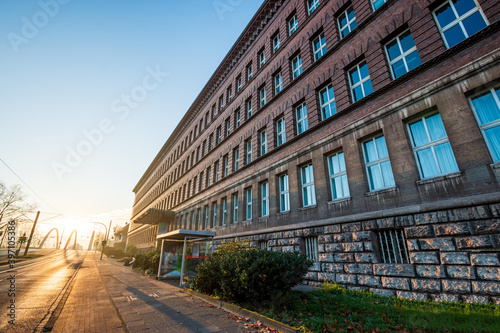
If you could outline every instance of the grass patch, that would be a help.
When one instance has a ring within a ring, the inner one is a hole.
[[[348,290],[336,284],[325,284],[321,289],[307,293],[296,291],[289,291],[280,304],[275,303],[266,309],[253,309],[266,316],[298,328],[303,332],[500,332],[500,306],[491,304],[484,305],[476,304],[438,302],[426,301],[412,301],[404,299],[382,297],[370,292]]]

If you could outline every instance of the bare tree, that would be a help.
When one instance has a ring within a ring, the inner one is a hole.
[[[0,229],[9,221],[14,220],[28,213],[32,212],[36,209],[37,205],[35,204],[31,204],[26,202],[26,195],[24,194],[20,185],[12,185],[11,187],[7,187],[4,183],[0,182]]]

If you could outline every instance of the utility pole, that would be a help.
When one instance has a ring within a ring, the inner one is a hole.
[[[106,240],[102,243],[104,243],[102,246],[101,257],[100,255],[100,260],[102,260],[104,248],[107,243],[108,240],[111,227],[111,225],[112,221],[111,220],[107,231]]]
[[[24,256],[26,256],[28,252],[30,245],[34,232],[36,226],[40,213],[40,211],[38,211],[32,228],[31,231],[27,244],[26,248],[25,249]]]

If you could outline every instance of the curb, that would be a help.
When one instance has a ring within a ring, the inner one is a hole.
[[[246,317],[250,318],[255,321],[260,321],[264,325],[284,333],[296,333],[301,332],[290,326],[277,321],[241,307],[240,306],[225,302],[207,295],[196,292],[190,289],[185,288],[180,291],[191,295],[199,298],[209,303],[227,311],[242,317]]]

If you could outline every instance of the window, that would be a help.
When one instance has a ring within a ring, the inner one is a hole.
[[[260,184],[261,190],[261,215],[262,217],[270,215],[269,214],[269,186],[268,182],[264,182]]]
[[[330,181],[332,196],[332,200],[348,197],[350,194],[348,184],[344,154],[345,153],[341,152],[328,157],[328,164]]]
[[[285,212],[290,210],[289,195],[289,187],[288,174],[284,174],[284,175],[279,176],[279,184],[280,206],[280,212]]]
[[[213,135],[212,133],[209,137],[209,144],[208,149],[210,152],[213,148]]]
[[[383,5],[387,0],[371,0],[372,6],[373,6],[373,10],[375,11]]]
[[[492,158],[495,163],[500,161],[500,88],[496,89],[491,89],[486,93],[471,99],[472,108]]]
[[[317,237],[305,237],[304,240],[305,253],[308,260],[315,262],[319,261],[318,260],[318,241]]]
[[[200,151],[200,147],[198,145],[196,153],[196,162],[200,161],[199,160]]]
[[[319,6],[319,0],[307,0],[307,3],[308,15],[311,15],[314,10]]]
[[[210,122],[210,114],[208,111],[206,114],[205,121],[205,122],[207,128]]]
[[[268,131],[264,130],[260,132],[260,154],[261,156],[267,153],[267,132]]]
[[[213,120],[216,116],[217,114],[217,110],[216,105],[215,103],[212,107],[212,118]]]
[[[192,230],[197,230],[196,219],[196,210],[194,210],[192,211],[191,220],[191,228],[188,228]]]
[[[408,252],[407,243],[405,238],[403,229],[395,229],[391,230],[379,231],[377,235],[379,245],[380,255],[383,263],[395,263],[406,264],[410,263],[409,258]]]
[[[224,167],[223,173],[223,177],[229,176],[228,175],[228,157],[226,154],[223,159]]]
[[[333,88],[332,84],[327,84],[329,85],[319,91],[319,95],[321,114],[321,119],[324,120],[328,118],[336,113],[336,106]]]
[[[353,6],[350,6],[348,9],[339,16],[338,20],[340,36],[341,39],[348,35],[356,26],[357,28],[357,23]]]
[[[279,146],[286,142],[285,122],[284,116],[276,121],[277,142],[277,146]]]
[[[302,59],[300,54],[299,53],[292,61],[292,75],[293,79],[296,79],[302,72]]]
[[[289,35],[292,35],[298,28],[298,21],[297,16],[295,13],[288,21]]]
[[[265,54],[265,50],[262,50],[259,54],[259,68],[262,68],[265,64],[266,59]]]
[[[209,187],[211,184],[211,167],[209,167],[207,168],[206,177],[206,183],[207,181],[206,187]]]
[[[353,103],[363,98],[373,92],[371,81],[367,66],[366,61],[362,61],[349,71],[349,81]]]
[[[265,240],[266,241],[259,241],[258,244],[260,249],[263,250],[267,250],[267,243],[269,243]]]
[[[275,89],[275,95],[282,91],[283,87],[283,81],[282,74],[280,71],[279,73],[275,75],[274,79]]]
[[[228,119],[230,118],[226,119],[225,123],[226,131],[226,136],[227,138],[230,134],[230,119]]]
[[[265,86],[259,90],[260,101],[260,105],[261,109],[267,102],[266,95],[266,90]]]
[[[450,48],[486,27],[488,23],[478,4],[475,0],[450,0],[445,3],[434,11],[433,15],[437,23],[440,32],[447,48]]]
[[[227,102],[229,105],[230,100],[231,102],[232,96],[232,88],[230,85],[227,90],[227,95],[226,93],[227,98]]]
[[[251,139],[250,139],[246,141],[246,164],[248,164],[252,162],[252,143]]]
[[[240,110],[238,109],[235,113],[234,119],[235,123],[235,129],[239,127],[240,125]]]
[[[238,193],[234,193],[232,197],[233,205],[233,223],[238,223],[238,207],[239,203],[238,198]]]
[[[253,72],[252,74],[253,70],[252,64],[249,64],[247,67],[247,81],[250,81],[252,78]]]
[[[202,212],[201,208],[198,208],[198,215],[197,213],[198,217],[197,230],[201,230],[201,224]]]
[[[202,146],[202,157],[204,157],[206,153],[206,140],[204,140]]]
[[[298,135],[302,133],[308,129],[307,110],[306,105],[307,104],[303,103],[297,107],[296,108],[296,115],[297,131],[297,135]]]
[[[219,110],[223,110],[224,106],[224,102],[223,95],[221,95],[219,99]]]
[[[419,166],[420,174],[423,179],[433,177],[458,171],[458,167],[445,130],[440,114],[439,113],[424,117],[415,122],[408,124],[414,153]]]
[[[235,148],[233,152],[233,161],[234,171],[237,171],[239,168],[239,148]]]
[[[241,91],[242,87],[242,80],[241,75],[239,75],[236,80],[236,91],[237,93]]]
[[[316,204],[315,190],[314,185],[314,181],[313,168],[312,164],[307,165],[301,168],[301,176],[303,207],[311,206]]]
[[[421,61],[412,36],[409,30],[407,30],[388,43],[385,47],[393,79],[395,79],[410,71],[420,65]]]
[[[278,49],[279,49],[281,45],[280,44],[280,37],[279,32],[273,37],[272,41],[273,49],[273,53],[276,53]]]
[[[312,42],[314,58],[314,61],[316,61],[322,57],[327,51],[326,43],[324,34],[322,31]]]
[[[214,165],[214,183],[218,182],[219,178],[219,161],[216,161]]]
[[[204,208],[204,214],[205,218],[204,225],[204,230],[208,229],[209,219],[209,207],[207,204]]]
[[[216,144],[220,144],[221,140],[221,128],[220,125],[217,129],[216,134],[217,138],[216,139]]]
[[[212,205],[213,216],[212,221],[212,228],[215,228],[217,224],[216,220],[217,216],[217,204],[215,201]]]
[[[247,119],[251,117],[252,115],[252,101],[250,98],[248,101],[247,99],[246,105],[247,115]]]
[[[197,178],[195,175],[193,182],[193,195],[197,194],[196,193],[197,187]]]
[[[395,183],[384,136],[379,136],[368,141],[363,144],[364,155],[370,190],[373,191],[394,186],[395,186]]]
[[[245,216],[246,214],[246,220],[251,220],[252,218],[252,188],[249,188],[245,190],[246,203],[245,212],[246,210]]]
[[[200,173],[199,178],[200,182],[199,180],[199,191],[202,191],[203,187],[203,173],[204,172]]]
[[[225,226],[227,223],[227,200],[228,199],[224,198],[221,200],[222,210],[222,226]]]

